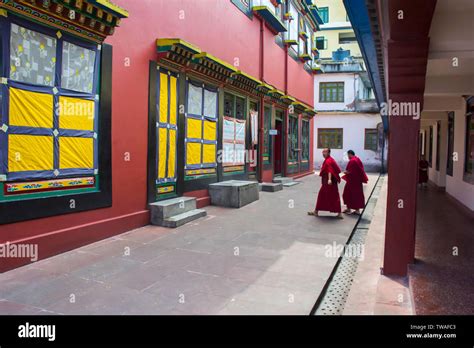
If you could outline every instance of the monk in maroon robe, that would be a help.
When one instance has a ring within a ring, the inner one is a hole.
[[[425,185],[427,185],[428,179],[428,170],[429,164],[426,160],[424,156],[422,156],[419,162],[419,169],[418,178],[418,182],[422,188]]]
[[[320,173],[322,185],[318,195],[316,206],[314,211],[307,213],[310,215],[319,216],[319,211],[326,211],[339,214],[336,216],[342,219],[341,209],[341,205],[338,187],[341,179],[340,179],[339,175],[341,171],[335,160],[330,155],[331,150],[327,148],[322,151],[322,152],[325,159],[322,165]]]
[[[365,199],[363,191],[363,184],[368,182],[368,178],[365,172],[362,161],[356,156],[352,149],[347,152],[349,160],[346,168],[345,175],[342,177],[346,182],[343,193],[343,200],[346,207],[343,213],[360,215],[360,209],[365,208]]]

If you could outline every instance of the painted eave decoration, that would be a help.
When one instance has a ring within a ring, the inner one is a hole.
[[[303,62],[309,61],[312,60],[311,56],[308,54],[301,54],[300,56],[299,54],[299,59]]]
[[[286,94],[282,91],[278,89],[275,88],[271,90],[267,93],[269,94],[273,97],[280,99],[281,97],[285,95]]]
[[[312,69],[311,69],[314,75],[315,74],[323,73],[323,72],[320,66],[318,65],[313,65]]]
[[[308,106],[298,101],[294,101],[296,102],[292,102],[291,104],[294,108],[294,110],[298,113],[303,113],[308,107]]]
[[[284,40],[284,43],[287,45],[298,45],[298,44],[297,40],[287,39],[288,40]]]
[[[302,30],[299,34],[300,37],[304,39],[307,39],[309,37],[308,33],[307,33],[303,31]]]
[[[317,113],[313,108],[309,107],[307,107],[304,111],[305,114],[311,117],[314,117]]]
[[[211,77],[221,81],[226,81],[231,79],[233,73],[238,71],[235,67],[228,63],[221,60],[206,52],[203,52],[193,55],[191,63],[194,69],[201,73],[211,76]]]
[[[262,92],[266,94],[268,94],[269,91],[273,89],[274,89],[273,86],[270,85],[266,83],[261,83],[261,84],[257,86],[257,89]]]
[[[313,47],[312,50],[312,52],[314,59],[318,59],[320,55],[320,54],[319,50],[315,47]]]
[[[287,95],[281,90],[253,76],[235,68],[235,67],[227,62],[220,59],[207,52],[203,52],[200,48],[182,39],[176,38],[162,38],[156,40],[158,56],[158,62],[162,62],[166,67],[170,65],[174,68],[178,70],[185,68],[199,72],[201,74],[225,83],[254,95],[271,97],[274,102],[288,105],[295,102],[295,108],[299,113],[303,113],[309,106],[298,102],[294,97]]]
[[[313,0],[298,0],[300,1],[296,1],[296,7],[304,14],[311,24],[311,27],[312,25],[314,31],[318,31],[320,25],[324,23],[319,15],[319,13],[317,7],[313,4]]]
[[[157,44],[158,60],[165,60],[168,65],[172,65],[176,68],[183,66],[187,66],[190,62],[195,54],[201,53],[201,50],[193,45],[181,39],[177,38],[165,38],[161,39],[157,39],[156,44]]]
[[[231,76],[232,78],[232,85],[233,85],[250,93],[257,93],[257,86],[263,83],[261,81],[246,73],[239,70],[238,71],[234,73],[233,72]]]
[[[284,103],[289,104],[290,104],[296,101],[296,99],[288,95],[284,95],[280,98]]]
[[[253,5],[252,10],[256,16],[259,16],[264,19],[268,27],[272,30],[274,34],[277,34],[282,32],[286,32],[287,30],[286,26],[281,22],[267,6],[254,6]]]
[[[34,21],[69,33],[94,42],[102,43],[107,36],[113,35],[117,26],[119,26],[121,20],[128,17],[128,12],[114,4],[108,0],[0,0],[0,8],[12,13],[28,18]]]

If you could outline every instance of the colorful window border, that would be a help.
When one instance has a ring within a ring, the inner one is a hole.
[[[217,138],[218,134],[218,122],[219,114],[218,110],[219,102],[219,92],[217,88],[195,80],[187,79],[185,99],[185,125],[184,129],[185,135],[184,134],[185,147],[184,151],[185,165],[184,169],[186,173],[193,173],[189,170],[198,170],[212,168],[217,168],[217,152],[218,142]],[[201,110],[201,114],[193,114],[188,112],[189,108],[189,89],[190,85],[197,87],[202,89]],[[187,143],[197,143],[201,144],[200,164],[187,164]],[[205,101],[204,95],[206,90],[213,93],[216,93],[216,106],[215,117],[212,117],[204,115]],[[192,138],[188,137],[188,119],[201,120],[201,134],[200,138]],[[216,152],[215,161],[212,163],[203,163],[203,157],[204,145],[215,145]],[[204,139],[204,133],[205,121],[215,122],[215,140],[208,140]]]
[[[21,180],[48,179],[57,179],[70,176],[85,175],[98,175],[98,157],[99,95],[100,56],[101,46],[80,40],[72,36],[17,17],[12,14],[7,17],[0,17],[0,23],[2,47],[2,64],[1,68],[2,84],[1,126],[4,131],[0,131],[0,177],[2,182],[7,182]],[[29,83],[19,82],[9,79],[10,73],[10,40],[12,23],[27,29],[56,38],[56,68],[53,87],[34,85]],[[8,172],[8,139],[9,135],[42,135],[54,137],[54,148],[53,152],[54,160],[53,170],[49,170],[14,172]],[[10,126],[9,121],[9,96],[10,88],[15,88],[25,91],[53,95],[53,128],[41,128]],[[94,66],[95,70],[92,93],[75,92],[61,87],[63,45],[65,41],[86,49],[94,51],[96,59]],[[59,125],[58,105],[60,97],[70,97],[93,101],[95,113],[93,131],[61,129]],[[82,168],[59,169],[59,141],[62,137],[88,138],[93,139],[93,168],[88,169]]]

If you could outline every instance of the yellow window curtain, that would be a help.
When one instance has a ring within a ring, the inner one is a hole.
[[[168,75],[164,73],[160,73],[160,86],[159,107],[159,122],[163,123],[167,123],[168,121]]]
[[[63,129],[86,130],[94,131],[94,123],[95,105],[94,101],[77,98],[67,97],[60,96],[59,99],[59,105],[58,109],[59,117],[59,127]]]
[[[42,93],[31,92],[15,88],[9,88],[10,100],[10,112],[9,117],[10,125],[15,126],[23,126],[39,128],[53,128],[53,112],[54,108],[53,95]]]
[[[59,142],[59,165],[60,169],[65,169],[80,168],[91,169],[93,168],[94,150],[94,138],[68,137],[60,137]]]
[[[8,137],[8,168],[10,172],[32,171],[49,170],[53,170],[53,136],[24,135],[11,134]]]

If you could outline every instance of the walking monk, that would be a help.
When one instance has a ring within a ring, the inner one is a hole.
[[[365,208],[365,199],[363,191],[363,183],[368,183],[368,178],[365,172],[364,167],[360,159],[355,154],[352,149],[347,152],[349,160],[346,168],[345,175],[341,178],[347,181],[343,192],[343,201],[347,208],[346,208],[343,213],[360,215],[360,209]]]
[[[327,148],[322,151],[323,156],[325,159],[322,165],[320,173],[322,180],[322,185],[318,195],[315,211],[308,212],[309,215],[319,216],[319,211],[327,211],[338,214],[337,217],[342,219],[340,198],[338,188],[338,183],[340,183],[340,179],[339,175],[341,171],[335,160],[330,155],[331,150]]]

